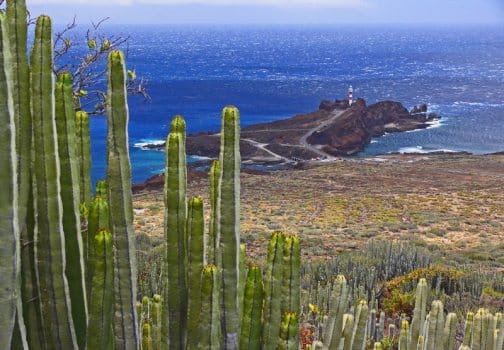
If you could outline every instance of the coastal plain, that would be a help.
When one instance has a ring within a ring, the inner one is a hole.
[[[504,272],[504,155],[431,154],[396,155],[368,158],[349,158],[323,163],[306,163],[293,169],[273,171],[242,171],[241,202],[241,241],[246,243],[250,259],[257,262],[263,261],[267,243],[272,232],[277,230],[299,234],[303,245],[302,257],[306,261],[327,259],[342,251],[359,250],[372,238],[381,238],[425,247],[442,258],[457,263],[482,263]],[[163,203],[162,176],[137,188],[134,195],[135,229],[139,236],[147,236],[154,246],[162,244],[164,207]],[[205,203],[205,213],[208,221],[209,186],[208,173],[201,171],[189,170],[188,194],[202,196]]]

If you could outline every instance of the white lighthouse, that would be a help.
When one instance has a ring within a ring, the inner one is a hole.
[[[353,88],[351,85],[348,90],[348,101],[349,107],[352,105],[353,101]]]

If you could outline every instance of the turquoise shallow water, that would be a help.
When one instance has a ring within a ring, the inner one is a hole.
[[[343,98],[350,83],[354,86],[354,95],[371,103],[386,99],[397,100],[410,107],[423,101],[443,116],[441,123],[423,131],[387,135],[372,142],[361,155],[374,155],[392,152],[427,152],[440,150],[488,153],[504,150],[504,27],[431,28],[419,27],[267,27],[153,26],[133,27],[107,27],[108,32],[131,34],[128,61],[128,66],[147,78],[152,102],[147,104],[139,97],[130,98],[130,139],[133,182],[139,182],[163,170],[164,152],[142,150],[139,144],[163,140],[167,135],[170,118],[180,113],[187,119],[189,132],[219,130],[220,111],[226,104],[234,104],[241,109],[243,125],[284,118],[316,109],[322,99]],[[106,128],[105,118],[97,117],[92,120],[93,156],[93,181],[104,176]]]

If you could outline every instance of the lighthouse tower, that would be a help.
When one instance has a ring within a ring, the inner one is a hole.
[[[351,106],[353,102],[353,88],[351,85],[348,90],[348,102],[349,106]]]

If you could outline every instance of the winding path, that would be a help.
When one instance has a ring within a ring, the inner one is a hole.
[[[301,138],[299,142],[302,146],[315,153],[329,160],[335,160],[335,157],[321,150],[315,146],[308,143],[307,140],[313,133],[318,132],[322,130],[332,123],[337,119],[343,116],[349,110],[339,110],[333,112],[329,118],[320,124],[313,128],[307,131]]]

